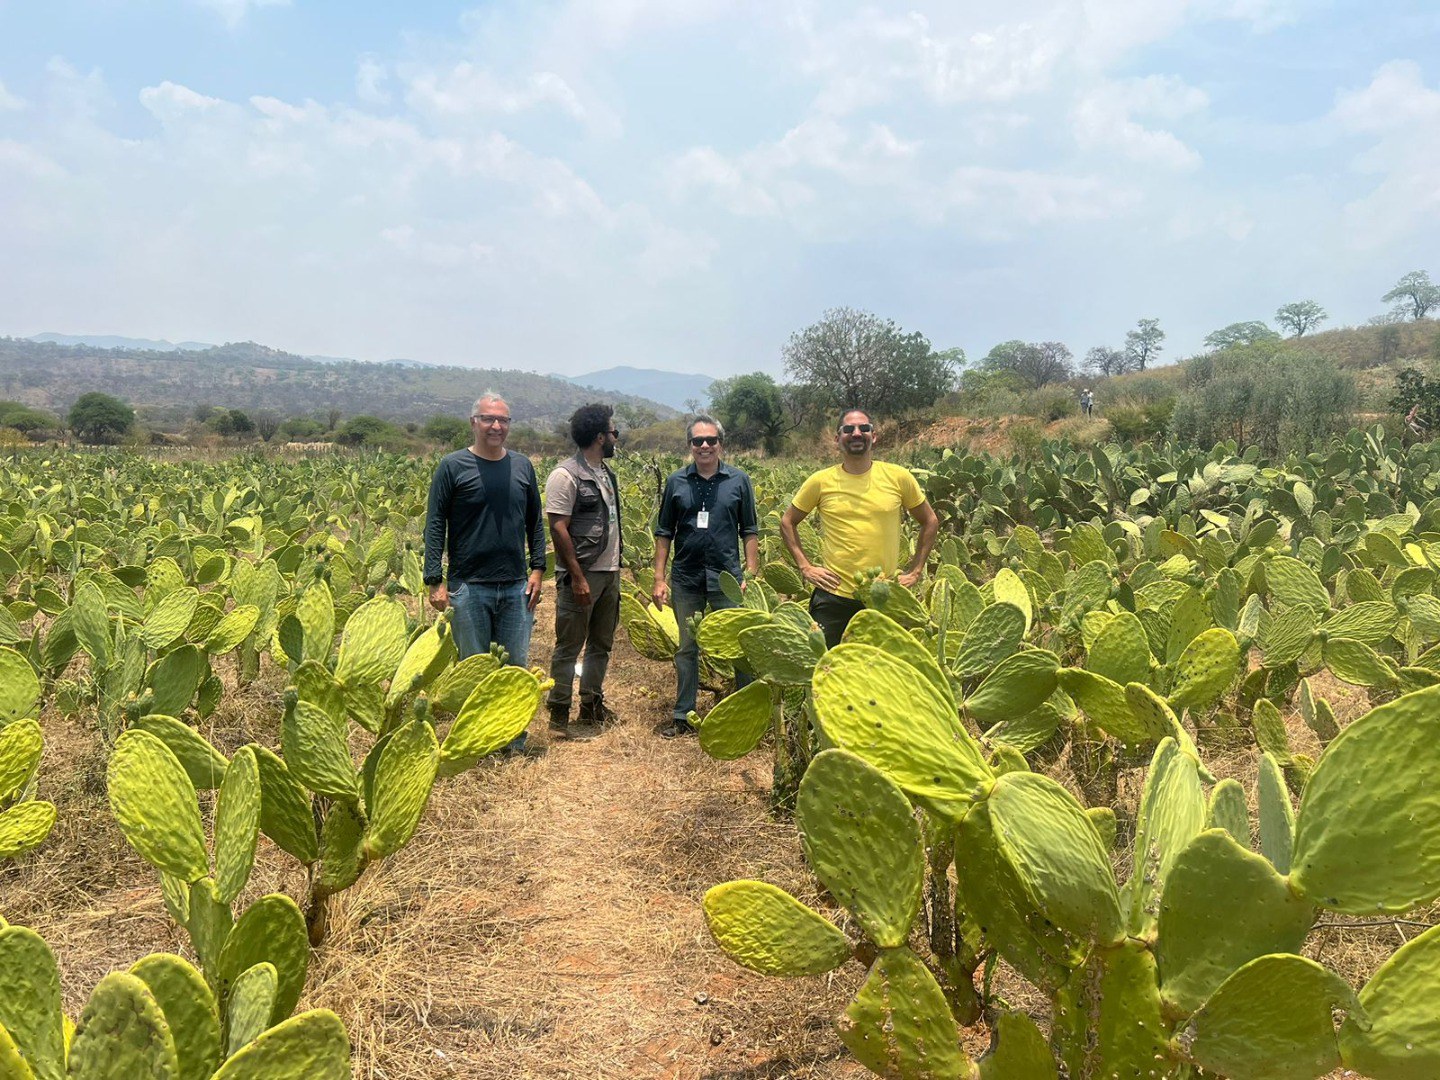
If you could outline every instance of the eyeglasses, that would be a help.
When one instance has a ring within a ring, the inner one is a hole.
[[[721,441],[719,435],[715,436],[695,436],[690,438],[689,442],[692,447],[713,446],[718,446]]]
[[[863,423],[859,424],[842,424],[839,429],[841,433],[847,435],[857,433],[867,434],[873,432],[873,425],[869,423]]]
[[[504,426],[509,426],[513,419],[509,416],[505,416],[484,414],[470,416],[472,420],[476,420],[485,425],[491,425],[498,424]]]

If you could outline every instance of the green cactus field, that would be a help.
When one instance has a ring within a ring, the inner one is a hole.
[[[942,520],[941,542],[914,591],[873,573],[858,582],[867,607],[827,652],[779,538],[777,518],[814,462],[749,462],[762,518],[762,577],[698,626],[706,701],[695,741],[660,741],[649,729],[670,714],[675,615],[650,606],[650,515],[673,459],[621,454],[627,589],[609,696],[623,721],[591,743],[543,745],[552,591],[542,606],[529,670],[486,654],[458,662],[446,615],[425,606],[419,547],[431,461],[370,453],[193,460],[109,453],[19,452],[0,469],[0,1078],[653,1077],[718,1080],[882,1076],[912,1080],[1440,1078],[1440,448],[1396,443],[1378,431],[1355,431],[1320,452],[1273,461],[1228,447],[1042,445],[1031,462],[928,449],[908,459]],[[528,726],[536,754],[495,754]],[[732,694],[736,668],[756,679]]]

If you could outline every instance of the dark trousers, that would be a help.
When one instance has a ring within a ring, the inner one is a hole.
[[[603,698],[603,685],[613,644],[620,606],[619,571],[591,571],[585,575],[591,591],[591,603],[586,607],[575,602],[568,572],[557,574],[555,629],[556,641],[549,674],[555,682],[546,701],[552,709],[568,710],[572,699],[576,662],[584,648],[580,684],[581,705]]]
[[[690,621],[695,614],[706,610],[717,611],[737,606],[719,589],[694,588],[674,582],[672,577],[671,604],[678,622],[680,643],[675,658],[677,677],[677,693],[673,716],[676,721],[685,721],[689,713],[696,708],[699,680],[699,660],[698,647],[690,627]],[[753,681],[749,675],[736,671],[736,689],[741,688]]]
[[[822,631],[828,648],[832,648],[839,644],[842,636],[851,618],[865,607],[864,603],[855,599],[840,596],[819,588],[814,588],[809,604],[809,611],[812,618]]]

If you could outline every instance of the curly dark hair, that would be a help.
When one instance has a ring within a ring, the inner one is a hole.
[[[573,413],[570,422],[570,431],[572,439],[578,448],[583,449],[593,444],[598,437],[609,431],[614,410],[610,405],[592,403],[581,406]]]

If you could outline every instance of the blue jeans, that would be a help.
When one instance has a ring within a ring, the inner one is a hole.
[[[526,578],[516,582],[495,584],[457,582],[449,591],[450,605],[453,610],[452,627],[459,660],[488,650],[494,642],[500,644],[509,654],[509,664],[528,667],[530,641],[534,620],[533,612],[527,609],[525,597]]]
[[[525,596],[527,578],[516,582],[495,584],[458,582],[449,590],[449,601],[453,611],[452,628],[459,659],[489,651],[492,643],[498,643],[507,651],[509,664],[524,667],[528,666],[530,641],[534,622],[534,613],[528,609]],[[519,749],[526,744],[526,732],[522,732],[506,748]]]
[[[736,606],[720,589],[694,588],[672,582],[671,603],[679,625],[680,644],[675,657],[677,677],[677,694],[673,717],[679,721],[685,721],[689,713],[695,709],[698,691],[699,673],[698,647],[688,624],[694,614],[706,609],[717,610],[732,608]],[[736,675],[737,689],[749,684],[753,679],[737,670]]]

